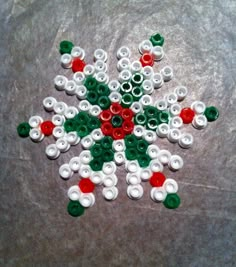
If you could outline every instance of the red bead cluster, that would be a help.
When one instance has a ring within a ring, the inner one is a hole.
[[[154,64],[154,59],[152,54],[148,53],[145,53],[141,56],[140,61],[143,67],[148,66],[153,66]]]
[[[84,61],[79,58],[77,58],[73,60],[72,65],[72,70],[74,73],[77,72],[83,72],[83,70],[86,64]]]
[[[42,133],[46,136],[50,136],[52,133],[55,126],[51,121],[45,121],[43,122],[42,122],[40,126]]]
[[[101,128],[103,134],[107,136],[111,136],[114,140],[123,139],[126,135],[131,134],[134,128],[133,118],[134,116],[133,111],[128,108],[124,108],[118,103],[112,103],[109,109],[105,110],[102,111],[100,115],[100,119],[102,123]],[[114,115],[118,115],[122,117],[123,121],[122,126],[117,128],[113,127],[113,126],[111,122]]]
[[[191,123],[195,115],[194,111],[191,108],[187,107],[185,109],[184,107],[181,111],[180,115],[179,115],[182,119],[184,124],[188,124]]]

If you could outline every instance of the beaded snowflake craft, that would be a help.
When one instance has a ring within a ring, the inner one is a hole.
[[[180,130],[184,124],[191,124],[197,129],[202,129],[206,127],[208,122],[216,120],[220,114],[214,106],[206,107],[202,101],[194,101],[190,107],[181,108],[179,102],[185,98],[188,92],[186,86],[177,86],[174,91],[153,103],[151,96],[154,90],[158,90],[174,76],[171,66],[166,66],[159,72],[154,72],[152,67],[156,61],[160,61],[164,56],[163,48],[164,38],[157,33],[151,36],[149,40],[142,41],[138,48],[141,55],[140,60],[131,62],[130,57],[131,53],[128,47],[124,46],[117,50],[117,68],[119,72],[118,80],[109,80],[107,73],[107,54],[103,49],[97,49],[94,53],[94,64],[86,64],[84,60],[85,54],[84,50],[68,41],[60,42],[61,64],[63,68],[71,68],[74,74],[72,80],[68,80],[65,76],[59,75],[54,78],[55,88],[60,91],[64,90],[69,95],[76,95],[79,100],[78,107],[70,106],[49,96],[43,100],[43,107],[50,112],[54,112],[51,121],[45,121],[39,116],[32,116],[29,120],[18,125],[17,132],[22,137],[30,137],[35,143],[43,140],[45,136],[53,135],[57,142],[47,146],[45,151],[48,159],[55,159],[80,142],[84,150],[78,157],[74,157],[59,168],[59,175],[66,180],[71,178],[73,174],[78,172],[80,179],[77,185],[70,187],[68,191],[69,203],[67,209],[69,214],[76,217],[82,215],[85,209],[94,205],[95,199],[93,192],[96,185],[104,185],[102,193],[105,199],[111,201],[118,197],[116,167],[125,163],[127,187],[127,195],[132,199],[140,199],[143,194],[143,188],[141,182],[149,181],[152,188],[150,192],[151,199],[156,202],[162,202],[166,208],[173,209],[180,205],[180,199],[177,194],[178,185],[174,179],[166,178],[163,172],[164,165],[168,166],[170,170],[176,171],[183,167],[183,159],[178,155],[173,155],[167,150],[159,149],[155,142],[159,138],[166,138],[173,143],[178,143],[181,148],[189,148],[193,143],[193,136]]]

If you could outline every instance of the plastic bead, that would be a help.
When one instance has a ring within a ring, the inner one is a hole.
[[[81,164],[80,161],[80,157],[73,157],[69,162],[69,166],[73,172],[78,172],[80,168]]]
[[[101,144],[104,149],[111,149],[112,147],[112,145],[113,141],[111,137],[107,136],[105,137],[101,140]]]
[[[203,114],[206,108],[205,104],[201,101],[194,101],[191,105],[191,109],[193,110],[195,114],[200,115],[198,114]]]
[[[112,116],[112,114],[110,110],[103,110],[100,114],[100,120],[104,122],[109,121],[111,120]]]
[[[65,90],[68,95],[72,95],[76,94],[77,88],[75,81],[71,80],[67,81],[65,88]]]
[[[168,194],[166,198],[163,203],[164,203],[164,206],[169,209],[174,209],[179,207],[180,203],[180,199],[178,195],[176,194]]]
[[[97,84],[97,80],[95,78],[91,77],[87,77],[84,84],[87,89],[90,90],[96,90]]]
[[[153,45],[151,41],[149,40],[145,40],[143,41],[139,44],[138,49],[140,53],[141,54],[148,53],[152,53],[153,47]]]
[[[160,150],[158,153],[158,160],[164,165],[168,164],[170,160],[171,156],[171,153],[167,150]]]
[[[76,91],[76,95],[78,99],[82,100],[86,99],[87,93],[87,88],[83,85],[79,85],[81,86],[78,86]]]
[[[152,54],[148,53],[146,53],[142,55],[140,59],[140,61],[143,67],[148,66],[153,66],[154,64],[154,62]]]
[[[150,38],[150,40],[154,47],[155,46],[163,46],[164,42],[164,39],[162,35],[158,33],[153,34]]]
[[[157,138],[156,134],[152,131],[148,130],[147,129],[144,135],[144,139],[150,144],[154,143],[155,142]]]
[[[140,176],[141,180],[145,182],[149,180],[151,178],[152,174],[152,172],[150,168],[142,168],[140,171]]]
[[[80,177],[85,178],[89,178],[91,174],[91,169],[89,165],[81,165],[80,170],[79,168],[79,173]]]
[[[122,125],[122,128],[125,134],[131,134],[134,128],[134,123],[130,120],[125,120]]]
[[[117,57],[118,59],[125,58],[130,58],[131,54],[130,50],[127,46],[123,46],[119,48],[117,52]]]
[[[39,142],[43,140],[44,136],[44,134],[39,130],[41,129],[36,128],[34,128],[30,130],[29,135],[32,141],[37,142]]]
[[[177,171],[182,168],[184,163],[183,162],[182,158],[180,156],[176,155],[172,155],[169,160],[168,165],[169,169],[173,171]]]
[[[107,52],[106,52],[102,49],[96,49],[94,52],[94,61],[101,60],[105,62],[107,61]]]
[[[154,88],[155,89],[156,89],[160,88],[163,84],[164,83],[162,75],[159,73],[154,73],[152,77],[152,81]]]
[[[81,204],[84,208],[88,208],[93,206],[95,202],[95,197],[93,193],[82,193],[79,198],[80,205]]]
[[[132,185],[136,185],[141,183],[141,179],[139,175],[139,173],[128,173],[127,172],[126,179],[127,184]]]
[[[105,162],[103,165],[103,166],[102,170],[105,175],[111,175],[115,173],[117,168],[114,162]]]
[[[117,70],[120,72],[124,70],[129,70],[130,68],[130,63],[131,65],[129,58],[122,58],[118,61],[117,66]]]
[[[86,65],[84,61],[79,58],[77,58],[73,60],[72,66],[72,70],[74,73],[77,72],[82,72],[85,66]]]
[[[97,72],[95,75],[96,80],[100,83],[105,83],[106,85],[109,81],[109,77],[106,73],[101,71],[102,72]]]
[[[164,81],[166,82],[170,81],[173,77],[173,71],[171,67],[169,66],[165,66],[161,71],[162,76]]]
[[[121,117],[125,120],[131,121],[133,117],[134,114],[133,113],[131,109],[125,108],[126,109],[122,109],[121,113]]]
[[[56,145],[55,144],[51,144],[47,146],[45,150],[45,152],[48,158],[51,159],[55,159],[59,157],[60,153],[60,152]]]
[[[207,119],[205,115],[195,115],[193,121],[192,120],[192,125],[197,129],[202,129],[206,127],[207,125]]]
[[[142,84],[143,80],[143,75],[142,75],[139,73],[135,73],[132,75],[131,82],[133,86],[138,86]]]
[[[81,152],[80,155],[80,159],[82,164],[87,164],[91,161],[92,157],[90,151],[86,150],[85,150]]]
[[[104,61],[100,60],[97,60],[94,65],[94,69],[95,73],[102,72],[107,72],[107,65]]]
[[[114,160],[115,162],[118,166],[123,164],[125,161],[125,156],[124,152],[115,152],[114,155]]]
[[[178,189],[178,185],[176,181],[173,179],[167,178],[169,179],[166,179],[163,185],[164,188],[168,194],[175,193],[177,193]]]
[[[170,121],[170,123],[169,123],[171,128],[181,128],[182,124],[183,126],[183,122],[181,118],[182,117],[174,116],[176,117],[172,117]]]
[[[79,182],[79,184],[78,184],[81,191],[81,192],[86,193],[90,193],[94,191],[95,187],[95,186],[92,181],[88,178],[83,178],[85,179],[81,179]]]
[[[143,195],[143,187],[139,184],[135,185],[129,185],[127,188],[127,194],[129,198],[136,200],[140,199]]]
[[[137,150],[136,149],[131,147],[132,148],[127,148],[125,151],[125,153],[126,159],[131,160],[135,160],[137,157]]]
[[[98,98],[98,104],[101,108],[103,110],[109,108],[111,102],[109,98],[106,96],[102,96]]]
[[[95,73],[95,67],[92,65],[88,64],[84,67],[83,72],[86,77],[90,77],[94,75]],[[103,68],[102,70],[104,70]]]
[[[111,92],[109,96],[110,101],[113,103],[120,103],[122,98],[121,94],[117,92],[113,91],[115,92]]]
[[[70,132],[65,135],[65,137],[68,143],[73,146],[77,145],[80,141],[80,137],[76,134],[78,133],[74,131],[75,132]]]
[[[132,160],[134,161],[130,161],[126,162],[125,167],[127,172],[131,173],[135,173],[139,172],[139,164],[137,160]]]
[[[102,155],[103,162],[108,162],[113,161],[114,157],[114,153],[110,148],[109,150],[105,150]]]
[[[126,93],[131,93],[132,89],[132,86],[130,82],[125,82],[121,84],[120,92],[122,95]]]
[[[91,135],[94,141],[98,141],[102,139],[104,136],[101,130],[102,129],[94,129],[91,133]]]
[[[154,48],[153,46],[152,52],[152,56],[153,54],[154,61],[158,61],[162,60],[164,56],[164,52],[162,47],[160,46],[155,46]]]
[[[110,174],[112,175],[108,175],[104,176],[103,183],[104,186],[107,187],[112,187],[116,186],[116,185],[118,181],[117,176],[114,174]]]
[[[92,172],[91,177],[90,175],[90,179],[94,184],[98,185],[101,185],[103,181],[104,177],[104,176],[103,172],[99,171],[100,172]]]
[[[121,105],[125,108],[126,108],[130,107],[133,101],[133,96],[130,94],[124,94],[122,97],[121,101]]]
[[[179,138],[180,140],[181,134],[180,130],[176,128],[171,128],[173,129],[170,129],[168,134],[167,137],[170,142],[174,143],[178,142]]]
[[[188,124],[192,122],[193,119],[195,114],[193,110],[190,108],[183,108],[181,111],[179,116],[182,118],[184,124]]]
[[[112,135],[113,139],[116,140],[123,139],[125,135],[124,130],[121,128],[115,128],[114,130],[113,128]]]
[[[92,105],[97,103],[98,97],[98,95],[96,91],[89,91],[87,95],[87,99]]]
[[[65,76],[59,75],[57,75],[54,79],[54,84],[56,89],[60,91],[64,90],[67,82],[68,80]]]
[[[96,89],[97,92],[99,96],[108,96],[110,92],[110,91],[107,85],[103,84],[98,84],[97,88]]]
[[[114,115],[116,116],[113,116],[111,122],[114,128],[120,127],[122,125],[123,121],[122,117],[118,115]]]
[[[154,145],[149,145],[147,150],[147,154],[149,155],[151,159],[153,159],[157,158],[159,150],[160,150],[159,147],[153,144]]]
[[[64,115],[64,113],[67,107],[67,106],[68,105],[63,102],[58,102],[54,105],[53,109],[55,113],[60,115]]]
[[[134,101],[138,101],[142,96],[143,95],[143,91],[141,87],[135,87],[132,89],[132,93]]]
[[[90,105],[89,101],[85,100],[84,100],[80,101],[80,102],[78,106],[79,111],[87,112],[88,111],[91,109],[91,103]]]
[[[170,129],[169,125],[165,123],[163,123],[159,125],[158,126],[156,130],[157,135],[162,138],[167,137],[169,133]]]
[[[161,99],[156,101],[155,105],[158,110],[162,111],[167,109],[168,105],[167,101],[165,99]]]
[[[118,194],[118,189],[116,187],[112,187],[106,188],[107,187],[103,188],[102,193],[105,199],[109,201],[115,200],[117,198]]]
[[[142,154],[144,155],[140,155],[138,159],[139,164],[141,168],[145,168],[149,166],[151,160],[149,156],[146,154]]]
[[[46,97],[43,101],[43,105],[45,109],[46,110],[50,112],[51,111],[53,111],[54,106],[57,102],[55,98],[53,97]]]
[[[152,79],[153,73],[153,68],[150,66],[144,66],[142,70],[142,72],[144,79]]]
[[[179,140],[178,141],[178,142],[180,146],[180,147],[185,148],[190,148],[192,146],[193,142],[193,136],[191,134],[187,133],[183,134],[182,134]]]
[[[134,128],[133,132],[134,134],[137,138],[141,138],[144,134],[145,130],[143,126],[139,125],[135,125]]]
[[[142,107],[141,103],[137,102],[133,102],[130,107],[130,108],[133,112],[134,113],[136,114],[141,112],[142,111]]]
[[[57,139],[63,137],[65,134],[64,128],[61,126],[57,126],[53,129],[53,133],[52,133],[55,138]]]
[[[32,116],[31,118],[30,116],[29,123],[30,127],[32,128],[36,128],[40,126],[40,125],[43,121],[43,119],[39,116]]]
[[[65,40],[60,43],[60,47],[59,49],[61,54],[65,54],[66,53],[70,54],[74,45],[72,42]]]
[[[163,166],[161,162],[157,159],[152,159],[154,160],[151,160],[150,164],[150,168],[153,173],[158,172],[162,172],[163,170]]]
[[[91,135],[88,135],[84,137],[81,139],[81,144],[84,149],[90,149],[94,143],[93,139],[92,139]]]
[[[69,164],[65,164],[61,165],[59,169],[59,173],[61,177],[62,178],[66,180],[72,177],[73,173],[74,172],[70,169]]]
[[[172,116],[178,116],[179,115],[181,111],[181,106],[177,103],[172,104],[169,108],[169,111]]]
[[[134,120],[135,124],[141,125],[145,125],[147,121],[147,119],[146,115],[142,113],[138,113],[135,117]]]
[[[62,55],[60,60],[61,64],[62,67],[66,69],[69,68],[71,68],[72,64],[72,60],[73,60],[71,55],[66,53]]]
[[[152,187],[161,187],[164,183],[166,179],[165,175],[161,172],[154,172],[151,178],[150,179],[150,183]]]
[[[40,128],[42,132],[45,136],[47,136],[51,135],[55,126],[51,121],[44,121],[44,122],[40,124]]]
[[[219,116],[219,112],[217,108],[213,106],[209,106],[211,107],[207,107],[205,110],[204,114],[209,122],[215,121]]]
[[[60,151],[61,152],[63,153],[69,150],[70,149],[70,145],[66,139],[67,138],[64,137],[57,139],[56,144],[57,147]]]
[[[71,56],[74,58],[81,58],[79,59],[83,60],[85,56],[85,52],[82,48],[78,46],[74,46],[71,51]]]
[[[111,123],[109,122],[104,122],[101,126],[101,130],[104,135],[112,135],[113,128]]]
[[[149,118],[154,118],[158,116],[158,111],[155,107],[151,106],[147,106],[146,108],[145,106],[144,112],[148,119]]]
[[[118,80],[111,80],[110,82],[109,80],[108,86],[111,91],[118,91],[120,86],[120,84]]]
[[[152,105],[152,100],[151,96],[147,95],[143,95],[140,100],[139,102],[141,103],[143,107],[146,107]],[[147,79],[143,84],[146,82],[149,82]]]
[[[166,99],[168,106],[172,105],[176,103],[178,99],[178,97],[176,93],[171,93],[167,95],[166,94]]]
[[[114,142],[113,140],[112,147],[115,152],[123,152],[125,149],[125,145],[124,140],[115,140]]]
[[[151,199],[156,202],[161,202],[165,201],[167,194],[167,193],[163,187],[153,187],[151,190],[150,195]]]
[[[78,201],[70,201],[67,207],[67,210],[70,215],[74,217],[76,217],[80,216],[84,214],[84,207],[82,206],[81,205]]]
[[[83,84],[85,80],[85,76],[83,72],[77,72],[73,74],[73,78],[74,82],[78,85],[82,85]]]
[[[121,83],[124,82],[128,82],[132,77],[132,73],[128,70],[124,69],[126,70],[122,70],[119,74],[118,78]]]
[[[94,105],[90,108],[89,113],[89,114],[95,117],[98,117],[101,112],[101,108],[97,105]]]
[[[78,109],[76,107],[70,106],[71,107],[67,107],[64,113],[64,115],[67,119],[71,119],[75,117],[78,113]]]
[[[168,123],[169,121],[169,113],[165,111],[163,111],[159,113],[158,116],[158,121],[161,123]]]
[[[179,86],[175,88],[175,93],[176,93],[178,97],[178,101],[182,101],[187,95],[188,93],[188,89],[184,86]]]
[[[142,70],[142,65],[140,61],[133,61],[130,66],[130,69],[132,73],[135,73],[143,71]]]
[[[71,186],[68,191],[67,194],[69,199],[73,201],[78,201],[79,199],[79,195],[80,197],[81,192],[78,186],[79,185],[73,185],[75,186]]]

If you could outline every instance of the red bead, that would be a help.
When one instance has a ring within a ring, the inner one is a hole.
[[[110,120],[112,116],[112,114],[110,110],[103,110],[100,114],[100,120],[103,121],[110,121]]]
[[[154,60],[152,54],[146,53],[145,53],[141,56],[140,61],[143,67],[148,66],[153,66],[154,64]]]
[[[112,103],[111,107],[110,105],[110,110],[112,114],[116,115],[120,114],[122,110],[122,106],[118,103]]]
[[[101,127],[101,129],[104,135],[112,135],[113,131],[113,127],[111,123],[109,122],[104,122]]]
[[[166,179],[165,175],[163,173],[159,172],[157,172],[153,173],[153,174],[149,181],[152,186],[155,187],[161,187]]]
[[[134,115],[132,110],[127,108],[125,108],[121,111],[121,115],[124,120],[130,120],[133,118],[133,114]]]
[[[125,135],[125,134],[122,128],[114,128],[112,134],[112,136],[114,140],[123,139]]]
[[[79,182],[78,187],[79,185],[80,190],[84,193],[89,193],[94,191],[95,187],[94,183],[88,178],[82,178]]]
[[[134,128],[134,123],[133,122],[129,120],[125,120],[122,125],[123,131],[124,129],[125,134],[131,134]]]
[[[84,61],[78,58],[77,58],[73,60],[72,65],[72,70],[74,73],[77,72],[82,72],[85,66],[86,65]]]
[[[47,136],[51,135],[55,126],[51,121],[43,121],[45,122],[41,123],[40,127],[42,132],[45,136]]]
[[[181,111],[180,115],[179,115],[182,119],[184,124],[188,124],[191,123],[195,115],[194,111],[190,108],[183,108]]]

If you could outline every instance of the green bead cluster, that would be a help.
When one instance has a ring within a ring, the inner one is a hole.
[[[164,123],[168,123],[170,118],[169,113],[166,111],[161,111],[157,109],[158,108],[151,106],[147,106],[149,107],[144,108],[144,112],[137,113],[134,119],[134,123],[137,125],[141,125],[146,126],[147,129],[155,131],[159,124]]]
[[[105,110],[106,109],[110,107],[111,102],[109,98],[110,90],[108,86],[104,83],[98,83],[98,82],[95,78],[91,77],[87,77],[84,83],[84,85],[87,89],[88,90],[86,98],[92,105],[96,105],[95,104],[101,107],[101,109]]]
[[[95,129],[100,128],[101,123],[99,119],[87,113],[88,112],[80,111],[75,117],[71,119],[67,119],[64,124],[64,128],[67,133],[69,132],[76,131],[79,137],[81,137],[81,138],[87,135]]]
[[[95,144],[91,147],[90,151],[93,158],[90,162],[90,166],[93,171],[98,171],[102,170],[103,164],[104,162],[108,162],[113,161],[114,157],[114,152],[112,148],[113,139],[109,136],[105,136],[99,141],[95,142]]]
[[[149,163],[150,163],[151,159],[147,153],[147,149],[149,145],[144,139],[138,139],[135,135],[131,134],[125,136],[125,143],[126,147],[125,154],[127,159],[130,160],[138,160],[139,165],[143,168],[148,167]]]

